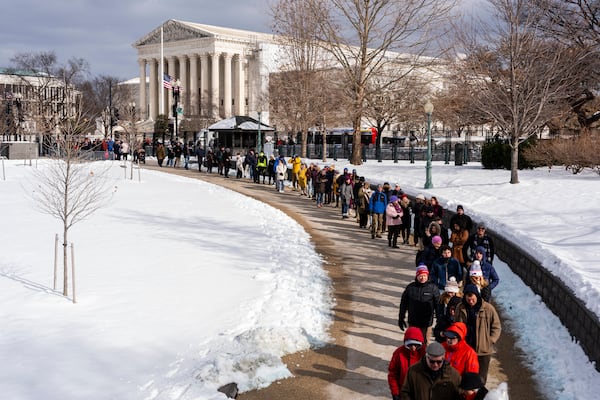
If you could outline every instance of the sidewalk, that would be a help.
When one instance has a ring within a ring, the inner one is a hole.
[[[277,193],[273,186],[253,183],[247,179],[225,178],[215,173],[211,174],[194,170],[159,168],[154,160],[147,160],[148,164],[142,167],[204,180],[244,194],[280,209],[301,224],[311,236],[317,251],[324,256],[324,266],[332,280],[335,298],[334,321],[330,331],[333,342],[325,347],[286,356],[284,360],[294,377],[274,383],[268,388],[240,394],[239,400],[277,399],[346,400],[391,399],[387,381],[387,371],[389,360],[395,348],[400,345],[403,335],[397,325],[399,303],[403,288],[414,279],[414,268],[415,247],[403,245],[398,249],[388,248],[386,238],[372,239],[368,231],[359,229],[354,218],[341,220],[341,209],[328,206],[317,209],[313,201],[287,188],[285,193]],[[487,388],[494,388],[499,382],[508,381],[511,399],[542,399],[530,378],[531,373],[521,364],[513,347],[514,341],[505,325],[498,347],[498,359],[493,359]]]

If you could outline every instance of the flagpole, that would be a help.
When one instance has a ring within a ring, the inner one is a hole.
[[[163,33],[163,26],[161,26],[161,30],[160,53],[160,69],[159,78],[160,102],[159,113],[164,115],[164,89],[163,85],[164,75],[164,56]]]

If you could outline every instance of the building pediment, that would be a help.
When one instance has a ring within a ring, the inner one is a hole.
[[[185,24],[175,20],[168,20],[167,22],[155,29],[134,43],[133,47],[137,48],[142,46],[160,44],[161,42],[161,26],[163,31],[162,35],[164,43],[171,42],[183,41],[187,40],[214,37],[214,34],[210,32],[190,26],[189,24]]]

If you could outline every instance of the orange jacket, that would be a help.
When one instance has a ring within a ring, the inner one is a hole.
[[[479,366],[477,354],[464,340],[467,332],[467,328],[465,324],[461,322],[456,322],[446,329],[446,331],[453,331],[459,335],[460,339],[456,345],[450,346],[445,341],[442,345],[446,350],[445,358],[450,364],[453,367],[458,371],[461,376],[466,372],[479,373]]]

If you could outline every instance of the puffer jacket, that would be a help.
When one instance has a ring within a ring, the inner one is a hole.
[[[431,326],[433,322],[433,317],[437,310],[437,305],[439,302],[439,291],[437,287],[433,282],[429,281],[423,284],[415,280],[406,287],[402,295],[401,300],[399,314],[399,321],[404,321],[406,313],[408,312],[408,325],[423,328]]]
[[[446,329],[446,331],[452,331],[459,335],[459,340],[456,345],[450,346],[447,342],[441,343],[446,350],[445,358],[449,363],[453,367],[459,372],[461,376],[466,372],[479,373],[479,363],[477,353],[466,343],[465,339],[467,332],[467,328],[465,324],[461,322],[456,322]]]

